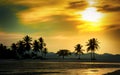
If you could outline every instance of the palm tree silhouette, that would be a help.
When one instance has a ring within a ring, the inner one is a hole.
[[[39,49],[41,53],[42,58],[43,57],[43,53],[45,47],[46,49],[46,44],[44,42],[43,38],[41,36],[39,39]]]
[[[25,46],[23,41],[18,41],[16,45],[17,45],[18,49],[17,50],[19,59],[20,58],[22,58],[24,54],[25,50]]]
[[[71,55],[71,52],[70,51],[66,49],[61,49],[63,50],[59,50],[56,54],[59,54],[57,55],[62,56],[63,60],[65,56]]]
[[[39,42],[36,40],[34,40],[33,45],[33,50],[37,52],[38,50],[39,52]]]
[[[26,35],[23,39],[25,47],[25,52],[24,57],[27,58],[31,58],[31,53],[30,50],[31,52],[31,48],[32,42],[31,44],[32,38],[30,36]]]
[[[0,58],[3,58],[5,52],[4,49],[4,45],[2,44],[0,44]]]
[[[14,58],[15,57],[19,56],[17,50],[18,49],[16,44],[14,43],[12,43],[11,48],[14,54]]]
[[[36,40],[34,40],[33,45],[33,58],[37,58],[38,56],[39,51],[40,53],[39,48],[39,42]]]
[[[88,46],[87,50],[88,51],[86,52],[91,51],[91,60],[96,60],[95,55],[96,48],[97,50],[99,47],[98,43],[99,45],[99,43],[96,38],[93,38],[89,40],[88,41],[86,46]]]
[[[81,54],[83,54],[82,46],[83,47],[81,44],[77,44],[75,47],[75,54],[79,55],[78,59],[80,59]]]
[[[27,35],[23,38],[23,40],[25,43],[25,50],[30,51],[31,47],[32,43],[31,45],[32,38]]]
[[[47,49],[48,48],[44,48],[43,52],[44,56],[45,59],[48,52]]]

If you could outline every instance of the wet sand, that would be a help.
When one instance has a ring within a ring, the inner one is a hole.
[[[119,75],[120,71],[120,63],[118,62],[91,62],[66,62],[68,61],[64,62],[60,61],[61,62],[56,61],[56,62],[47,61],[35,60],[4,60],[0,61],[0,75],[104,75],[102,74],[109,75]],[[119,71],[116,71],[117,70]]]

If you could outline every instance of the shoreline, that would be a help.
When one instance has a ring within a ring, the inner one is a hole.
[[[120,63],[120,61],[114,60],[98,60],[100,59],[96,60],[89,60],[85,59],[87,60],[83,59],[79,59],[81,60],[75,59],[60,59],[53,58],[49,59],[41,59],[43,60],[39,59],[0,59],[0,63],[3,62],[15,62],[19,61],[32,62],[97,62],[110,63]]]

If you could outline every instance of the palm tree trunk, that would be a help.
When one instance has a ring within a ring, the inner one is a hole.
[[[92,55],[92,51],[91,54],[91,61],[93,59]]]
[[[93,51],[93,58],[95,61],[95,53]]]

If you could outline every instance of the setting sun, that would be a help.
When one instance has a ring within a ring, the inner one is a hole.
[[[96,8],[90,7],[92,8],[87,8],[85,11],[81,12],[80,13],[82,17],[82,20],[93,22],[98,22],[100,19],[100,17],[101,19],[103,15],[101,14],[103,13],[97,12]]]

